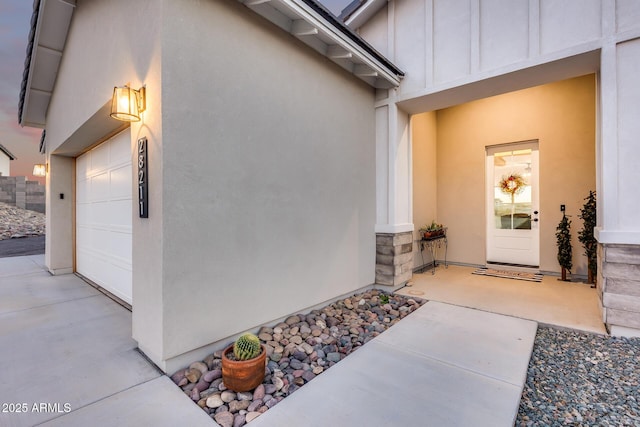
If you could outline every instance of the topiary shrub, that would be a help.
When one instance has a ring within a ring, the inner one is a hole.
[[[556,229],[556,235],[558,251],[557,258],[559,263],[562,268],[562,280],[567,281],[566,274],[567,271],[571,272],[572,266],[572,252],[570,228],[571,222],[565,214]]]
[[[579,231],[578,236],[579,241],[583,244],[588,263],[589,277],[588,283],[594,283],[597,271],[597,241],[594,235],[594,229],[596,226],[596,194],[594,191],[590,191],[589,196],[585,198],[586,202],[582,208],[579,216],[583,221],[583,228]]]

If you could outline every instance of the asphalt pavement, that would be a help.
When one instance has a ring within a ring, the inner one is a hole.
[[[17,238],[0,240],[0,258],[7,257],[23,256],[44,254],[45,250],[45,236],[36,236],[32,237]]]

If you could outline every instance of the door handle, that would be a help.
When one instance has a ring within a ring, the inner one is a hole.
[[[533,220],[534,222],[538,222],[540,220],[538,218],[534,218]]]
[[[533,212],[536,216],[539,212],[537,210]]]

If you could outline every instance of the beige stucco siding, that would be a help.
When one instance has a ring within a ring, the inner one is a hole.
[[[167,3],[163,26],[163,243],[164,359],[219,340],[374,282],[375,267],[375,150],[373,96],[372,89],[235,1]]]
[[[574,273],[586,274],[586,260],[582,255],[582,248],[577,239],[577,232],[582,226],[579,211],[588,192],[595,189],[595,76],[589,75],[489,98],[413,117],[414,193],[414,216],[416,228],[431,219],[432,207],[422,200],[431,198],[429,169],[433,167],[432,150],[424,150],[435,133],[426,134],[419,129],[435,127],[437,160],[436,167],[437,197],[435,218],[449,227],[449,259],[457,262],[481,265],[485,263],[485,146],[534,139],[539,140],[540,160],[540,229],[541,249],[540,268],[544,271],[559,271],[556,255],[555,229],[561,217],[560,205],[564,203],[573,223]],[[436,113],[435,125],[432,117]]]
[[[46,261],[48,269],[55,273],[68,273],[74,271],[74,190],[75,157],[108,136],[109,132],[123,124],[109,117],[109,111],[102,108],[112,99],[113,87],[128,84],[135,88],[146,85],[147,105],[142,122],[133,123],[130,130],[132,151],[138,137],[148,137],[150,186],[149,191],[151,217],[148,221],[138,218],[136,203],[132,205],[133,229],[133,334],[147,353],[154,359],[161,354],[162,342],[162,262],[162,216],[158,215],[162,205],[162,169],[161,74],[160,70],[162,2],[156,0],[130,1],[113,0],[108,2],[77,1],[53,95],[47,114],[47,160],[50,166],[47,181],[47,230]],[[133,175],[131,181],[133,194],[137,194]],[[144,292],[135,284],[144,283]]]

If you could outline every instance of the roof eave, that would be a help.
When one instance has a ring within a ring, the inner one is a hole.
[[[238,0],[249,8],[300,40],[346,70],[375,88],[387,89],[399,86],[404,73],[343,23],[314,0]]]
[[[345,18],[345,23],[349,28],[354,29],[360,28],[363,25],[381,9],[387,4],[389,0],[367,0],[363,2]]]
[[[0,152],[2,152],[7,155],[10,160],[15,160],[18,158],[10,152],[7,148],[0,144]]]
[[[75,5],[75,0],[34,0],[34,9],[26,55],[18,109],[18,121],[21,126],[41,128],[45,126],[46,115],[55,82]]]

